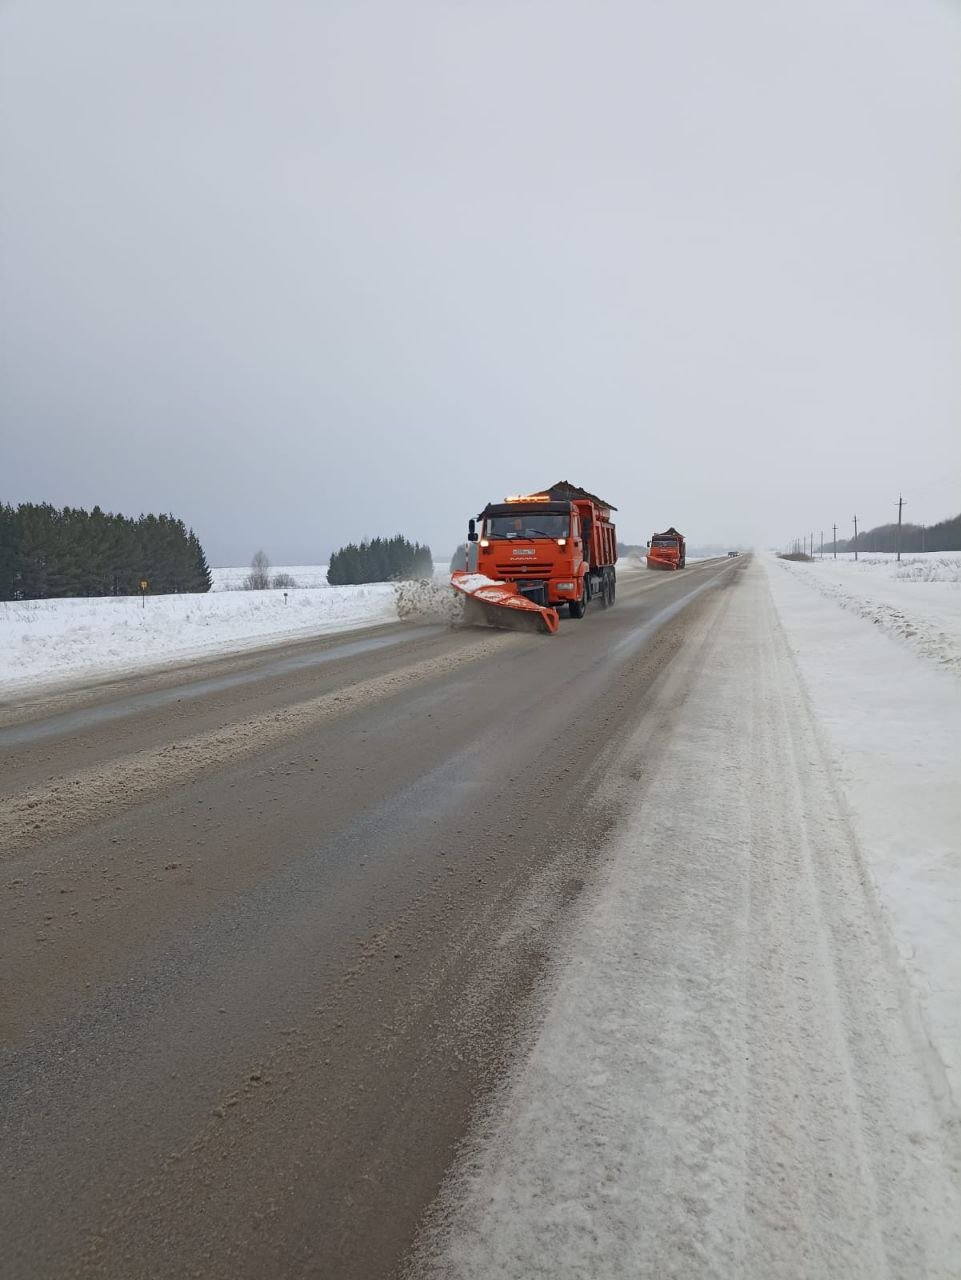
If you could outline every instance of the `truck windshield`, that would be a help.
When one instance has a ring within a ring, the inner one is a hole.
[[[565,514],[541,513],[534,512],[526,513],[521,511],[507,516],[489,517],[486,522],[485,536],[492,539],[504,538],[509,539],[514,538],[531,539],[540,537],[552,539],[569,536],[570,517]]]
[[[676,548],[677,542],[673,539],[654,539],[652,543],[654,547]]]

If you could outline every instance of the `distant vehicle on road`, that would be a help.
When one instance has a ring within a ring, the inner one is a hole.
[[[735,550],[727,552],[727,556],[730,558],[734,558],[739,556],[740,552]]]

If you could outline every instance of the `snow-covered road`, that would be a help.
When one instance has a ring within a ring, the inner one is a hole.
[[[5,740],[2,848],[9,895],[0,950],[9,1051],[0,1254],[17,1275],[150,1275],[160,1238],[167,1270],[213,1277],[395,1274],[403,1257],[418,1276],[776,1280],[843,1277],[942,1278],[961,1275],[959,1156],[961,933],[961,684],[951,667],[814,582],[812,566],[748,558],[623,579],[617,607],[565,622],[553,640],[435,627],[388,628],[386,636],[312,643],[71,692],[21,706]],[[939,609],[950,633],[960,595],[950,583]],[[933,584],[916,583],[919,616]]]
[[[442,1196],[418,1258],[418,1274],[456,1278],[707,1277],[957,1277],[961,1272],[957,1118],[941,1053],[932,1044],[910,975],[901,962],[887,916],[898,904],[878,898],[871,858],[836,773],[834,747],[813,705],[765,576],[784,570],[755,561],[739,588],[675,661],[658,691],[662,731],[652,739],[649,717],[628,750],[619,787],[634,789],[633,814],[612,848],[606,871],[555,969],[527,1055],[490,1111]],[[865,627],[870,643],[894,644]]]

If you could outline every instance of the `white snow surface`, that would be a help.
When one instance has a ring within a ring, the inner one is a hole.
[[[946,1069],[955,1105],[961,1110],[961,678],[961,590],[957,577],[961,556],[947,554],[937,560],[898,566],[892,557],[855,566],[853,559],[836,571],[780,560],[766,564],[774,599],[814,707],[832,748],[839,781],[864,852],[865,862],[918,999],[929,1038]],[[904,577],[914,569],[931,572],[930,577]]]
[[[288,590],[286,602],[284,590],[249,591],[225,589],[233,574],[242,579],[249,569],[215,570],[222,588],[209,593],[162,596],[132,597],[51,599],[0,603],[0,699],[35,689],[105,676],[282,641],[398,621],[397,587],[387,583],[339,587],[321,586]],[[297,581],[309,580],[302,565],[289,570]]]
[[[629,816],[563,937],[532,1028],[530,1045],[479,1124],[429,1220],[412,1273],[447,1280],[570,1280],[644,1277],[650,1280],[956,1279],[961,1273],[961,1189],[959,1185],[959,878],[961,688],[950,671],[838,603],[813,573],[756,557],[712,619],[690,635],[656,689],[648,719],[599,772],[622,800],[629,794]]]
[[[805,562],[780,561],[794,575],[837,604],[891,634],[919,654],[961,677],[961,552],[904,555],[899,563],[895,556],[861,553],[855,562],[853,554]]]
[[[436,561],[432,581],[333,586],[326,583],[327,565],[271,565],[269,575],[288,574],[296,584],[293,588],[249,592],[242,587],[250,566],[212,568],[212,588],[209,593],[162,596],[148,594],[144,607],[140,597],[80,598],[0,602],[0,699],[6,700],[42,688],[51,688],[223,653],[413,618],[451,623],[457,621],[463,606],[450,589],[448,568]]]
[[[292,565],[270,566],[268,573],[271,579],[277,574],[285,574],[293,578],[297,588],[325,588],[329,586],[327,579],[328,564],[318,565]],[[244,581],[251,571],[249,566],[229,566],[211,569],[212,591],[239,590],[244,589]]]
[[[481,573],[476,573],[466,574],[466,573],[458,579],[458,584],[460,589],[466,592],[474,592],[484,587],[505,585],[503,580],[492,579]]]

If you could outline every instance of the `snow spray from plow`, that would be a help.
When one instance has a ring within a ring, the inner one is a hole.
[[[515,583],[493,580],[482,574],[455,570],[451,575],[451,586],[466,596],[465,621],[476,622],[499,628],[556,634],[559,624],[557,609],[538,605],[520,593]]]

